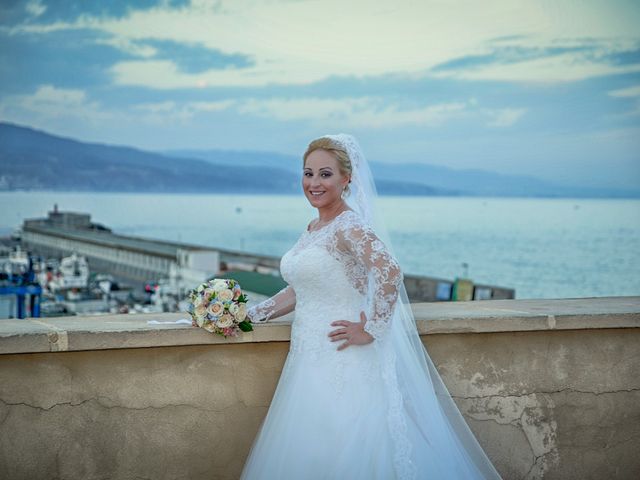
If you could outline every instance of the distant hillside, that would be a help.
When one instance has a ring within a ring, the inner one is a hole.
[[[205,150],[181,149],[158,152],[168,156],[179,158],[195,158],[207,161],[218,165],[231,163],[235,165],[252,166],[260,166],[269,167],[286,170],[299,175],[302,170],[302,159],[296,156],[271,152],[259,151],[215,150]]]
[[[205,151],[185,150],[157,153],[126,147],[86,143],[52,135],[26,127],[0,122],[0,191],[23,190],[98,191],[189,193],[235,193],[292,194],[300,192],[301,161],[298,157],[268,152],[210,150]],[[438,195],[610,197],[640,196],[640,192],[625,192],[609,189],[589,189],[554,185],[532,177],[500,174],[481,170],[458,170],[426,164],[399,164],[371,163],[379,193],[383,195]]]
[[[298,178],[294,174],[281,170],[265,167],[258,172],[252,167],[229,165],[214,166],[209,162],[198,159],[175,158],[131,148],[84,143],[51,135],[31,129],[0,122],[0,190],[26,189],[35,190],[154,192],[227,192],[286,193],[298,191]]]
[[[394,165],[382,163],[372,163],[372,169],[374,176],[396,181],[411,178],[415,181],[427,182],[445,189],[452,189],[465,192],[471,195],[486,196],[550,197],[605,197],[616,196],[619,192],[608,189],[601,189],[573,187],[551,183],[531,176],[503,174],[479,169],[464,169],[458,170],[440,166],[425,164],[402,164]]]
[[[175,156],[143,151],[134,148],[85,143],[55,136],[28,128],[0,122],[0,190],[120,191],[129,192],[183,192],[288,194],[300,192],[300,172],[282,164],[282,156],[264,153],[258,155],[246,154],[242,152],[210,152],[210,157],[215,156],[215,161],[192,158],[187,154]],[[424,184],[395,180],[385,181],[379,183],[380,193],[399,195],[429,195],[442,193]]]
[[[422,163],[408,164],[393,164],[378,162],[371,162],[371,167],[380,194],[407,194],[407,191],[397,193],[399,189],[412,185],[411,194],[430,195],[502,196],[525,197],[540,197],[635,198],[640,197],[640,190],[634,191],[603,188],[573,187],[549,182],[528,175],[508,175],[480,169],[456,169]],[[194,150],[175,150],[164,153],[173,156],[180,157],[199,158],[218,165],[230,160],[236,165],[266,165],[287,170],[298,175],[301,169],[301,161],[298,157],[266,152],[246,151]]]

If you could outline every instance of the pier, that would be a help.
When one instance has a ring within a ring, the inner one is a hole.
[[[279,276],[280,257],[250,253],[181,242],[174,242],[117,234],[106,226],[92,222],[90,214],[59,211],[55,205],[46,218],[25,219],[21,231],[21,242],[24,249],[29,249],[43,255],[58,257],[74,253],[86,257],[92,270],[111,275],[120,280],[141,286],[151,280],[166,279],[178,296],[197,285],[224,272],[255,272],[265,276],[261,283],[272,281],[275,285],[282,282]],[[474,284],[468,279],[446,279],[417,275],[405,274],[404,279],[408,295],[412,302],[429,302],[457,300],[515,299],[515,289],[493,285]],[[467,296],[455,298],[455,292],[463,292]]]

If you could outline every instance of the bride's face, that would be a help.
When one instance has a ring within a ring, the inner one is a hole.
[[[312,206],[316,208],[321,208],[329,206],[337,202],[341,201],[341,195],[345,186],[348,184],[349,179],[340,172],[338,160],[329,151],[318,149],[310,153],[307,157],[303,171],[302,184],[305,195]]]

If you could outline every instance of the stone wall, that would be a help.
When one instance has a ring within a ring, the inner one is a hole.
[[[168,321],[186,317],[180,313],[4,320],[0,324],[0,478],[17,479],[63,478],[68,479],[237,479],[256,432],[266,412],[288,350],[290,315],[282,321],[261,325],[238,340],[227,340],[185,325],[149,325],[146,320]],[[640,314],[640,297],[552,300],[505,300],[420,304],[413,305],[423,342],[474,433],[505,479],[631,479],[640,478]]]

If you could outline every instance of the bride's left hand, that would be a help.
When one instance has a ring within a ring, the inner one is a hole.
[[[328,335],[332,342],[342,340],[347,340],[336,349],[339,351],[351,345],[364,345],[373,342],[374,338],[369,333],[364,330],[364,325],[367,320],[365,313],[361,310],[360,317],[360,322],[353,322],[345,320],[332,321],[331,326],[340,326],[344,327],[331,331]]]

